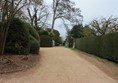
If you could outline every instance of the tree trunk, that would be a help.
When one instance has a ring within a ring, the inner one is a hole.
[[[55,9],[54,11],[53,19],[52,23],[51,32],[53,33],[54,26],[56,18],[55,19],[56,11]]]
[[[7,22],[8,23],[3,23],[5,24],[1,27],[4,27],[4,29],[1,34],[0,37],[1,38],[0,41],[0,55],[3,55],[4,53],[6,41],[7,35],[9,28],[9,23]]]
[[[55,20],[54,18],[52,22],[51,32],[53,33],[54,26]]]
[[[3,31],[0,36],[0,55],[3,55]]]
[[[4,33],[3,40],[2,53],[3,55],[4,53],[5,47],[7,36],[9,28],[9,23],[7,23],[5,28],[6,28],[5,32]]]

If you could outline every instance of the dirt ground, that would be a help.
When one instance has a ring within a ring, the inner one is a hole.
[[[107,60],[105,59],[103,59],[94,55],[89,54],[78,50],[76,50],[76,52],[78,55],[78,56],[83,58],[91,63],[97,67],[102,71],[108,75],[112,78],[118,81],[118,64]],[[75,50],[75,49],[74,48],[74,50]]]
[[[110,75],[105,73],[102,69],[93,63],[92,64],[92,59],[87,58],[83,57],[84,53],[80,52],[79,53],[74,51],[73,50],[62,47],[56,47],[52,48],[41,48],[40,55],[40,60],[38,64],[34,67],[29,69],[30,70],[26,70],[19,72],[7,74],[0,74],[0,83],[118,83],[118,80],[113,79]],[[117,65],[113,65],[112,67],[116,66]],[[82,54],[82,58],[81,56]],[[110,65],[109,67],[111,67]]]
[[[16,72],[24,70],[31,68],[36,65],[39,61],[39,57],[41,57],[39,55],[35,55],[29,54],[31,55],[6,55],[0,56],[0,74],[3,74]]]

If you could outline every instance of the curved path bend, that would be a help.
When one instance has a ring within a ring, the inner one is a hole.
[[[40,54],[41,58],[38,64],[34,67],[26,71],[19,72],[11,74],[5,75],[0,76],[0,83],[118,83],[118,81],[115,80],[111,78],[103,72],[98,68],[91,63],[87,61],[81,57],[78,56],[78,54],[70,49],[69,49],[62,47],[55,47],[51,48],[41,48]]]

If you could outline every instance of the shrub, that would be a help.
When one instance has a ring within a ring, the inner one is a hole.
[[[109,60],[111,60],[118,63],[118,55],[117,57],[118,51],[118,42],[117,44],[118,40],[118,37],[117,39],[118,35],[118,31],[117,33],[114,33],[102,36],[96,37],[97,36],[93,37],[87,37],[79,39],[76,40],[76,48],[80,49],[81,50],[89,53],[94,54],[101,57],[105,58]]]
[[[30,35],[31,35],[40,42],[40,38],[38,32],[34,29],[36,28],[34,28],[28,23],[24,22],[24,27],[26,28]]]
[[[42,30],[40,30],[39,35],[49,35],[48,31]]]
[[[49,36],[54,39],[55,38],[55,34],[51,32],[49,32]]]
[[[28,54],[29,52],[30,46],[30,42],[29,33],[23,25],[23,23],[20,19],[16,18],[14,18],[13,21],[12,21],[10,26],[9,29],[6,41],[5,52],[9,53],[22,54]]]
[[[30,53],[34,54],[38,54],[39,52],[40,45],[38,40],[37,40],[32,36],[30,34],[30,41],[31,45],[30,49]]]
[[[31,43],[30,47],[31,45],[30,49],[30,53],[34,54],[38,54],[39,53],[40,43],[40,38],[38,32],[34,29],[36,28],[34,28],[29,24],[25,22],[24,21],[24,25],[28,32],[29,32],[30,38],[30,45]]]
[[[46,35],[41,35],[40,38],[40,42],[41,40],[40,45],[42,47],[52,47],[52,38],[50,36]]]
[[[17,18],[14,18],[10,26],[8,33],[7,39],[6,41],[5,52],[9,53],[20,54],[28,54],[30,53],[28,52],[33,53],[35,54],[39,52],[40,42],[39,34],[37,32],[31,25],[25,22],[24,22]]]

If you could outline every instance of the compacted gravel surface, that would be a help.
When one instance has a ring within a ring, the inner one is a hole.
[[[27,70],[22,71],[14,73],[2,74],[0,76],[0,83],[118,83],[118,81],[115,80],[101,70],[90,62],[85,59],[82,57],[81,57],[74,51],[73,50],[62,47],[55,47],[51,48],[41,48],[40,53],[40,59],[36,66]]]

